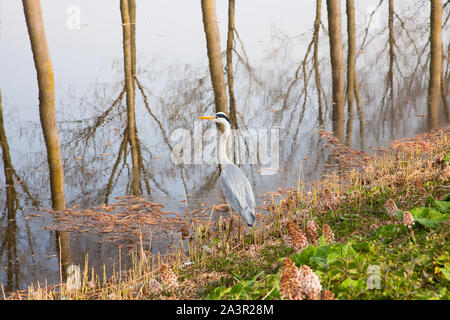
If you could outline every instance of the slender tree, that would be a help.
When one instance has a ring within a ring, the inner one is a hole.
[[[65,209],[64,177],[60,143],[56,122],[55,109],[54,75],[46,38],[40,0],[23,0],[23,5],[35,66],[37,73],[39,92],[39,103],[40,119],[47,151],[47,155],[50,172],[50,177],[51,193],[53,209],[57,210],[61,210]]]
[[[228,26],[227,49],[226,53],[227,59],[227,80],[229,96],[229,101],[230,115],[232,123],[234,128],[237,129],[237,124],[236,103],[234,91],[233,65],[233,54],[235,39],[234,41],[235,23],[235,0],[229,0],[228,13]]]
[[[338,139],[343,143],[344,129],[343,127],[345,119],[345,73],[344,69],[343,46],[342,33],[341,10],[340,0],[327,0],[328,23],[330,47],[330,54],[332,73],[333,101],[333,114],[332,119],[335,133]]]
[[[6,202],[6,211],[7,223],[1,237],[0,252],[6,251],[7,264],[6,273],[6,291],[12,291],[14,287],[14,281],[18,286],[19,270],[19,265],[18,261],[16,229],[17,229],[16,213],[17,209],[17,198],[14,177],[15,172],[12,163],[6,134],[4,126],[1,92],[0,93],[0,146],[2,150],[3,169],[5,178]]]
[[[441,90],[442,59],[442,38],[441,34],[442,24],[442,8],[443,10],[442,0],[431,0],[431,7],[430,18],[431,22],[430,37],[430,50],[431,54],[430,63],[430,70],[428,96],[428,123],[430,129],[438,127],[438,118],[440,102]]]
[[[5,176],[5,180],[7,187],[7,191],[10,188],[14,188],[15,183],[14,180],[14,168],[13,168],[9,150],[9,145],[7,139],[6,132],[4,126],[3,112],[1,92],[0,90],[0,144],[2,151],[3,167]]]
[[[122,21],[123,35],[124,70],[125,76],[126,103],[127,107],[127,114],[128,138],[131,149],[132,163],[132,189],[133,195],[137,196],[141,194],[140,187],[140,177],[139,154],[137,143],[137,135],[135,113],[135,88],[133,70],[135,70],[135,66],[132,45],[132,32],[130,14],[129,0],[121,0],[120,5]]]
[[[348,108],[347,141],[347,145],[351,145],[351,136],[352,126],[354,115],[354,87],[355,83],[354,78],[356,75],[355,67],[356,61],[356,38],[355,15],[354,0],[346,0],[347,28],[347,42],[348,46],[347,61],[347,89],[346,96]]]
[[[450,106],[448,102],[448,83],[446,79],[450,78],[448,73],[450,64],[449,62],[450,54],[450,44],[449,44],[447,49],[447,53],[446,57],[447,61],[447,70],[444,70],[444,63],[445,59],[444,50],[443,48],[442,61],[441,83],[441,88],[442,100],[444,107],[444,113],[447,118],[450,119]],[[450,15],[446,16],[450,18]]]
[[[228,107],[227,106],[226,89],[220,45],[220,36],[217,21],[215,0],[202,0],[201,3],[203,19],[204,31],[206,36],[207,52],[209,60],[209,66],[212,84],[214,92],[216,112],[227,112]]]
[[[347,26],[348,45],[347,64],[347,99],[348,109],[349,115],[353,115],[353,109],[354,82],[355,71],[356,57],[356,38],[355,15],[354,0],[346,0]]]
[[[130,21],[130,40],[132,59],[132,73],[134,79],[136,76],[136,0],[128,0],[128,4]],[[135,87],[135,83],[133,80],[133,84]]]
[[[387,82],[388,82],[388,88],[390,88],[390,92],[389,97],[391,105],[393,105],[394,94],[393,83],[393,71],[395,55],[394,49],[395,45],[394,30],[394,0],[389,0],[388,17],[389,42],[389,66]]]
[[[351,142],[352,125],[354,117],[354,99],[356,103],[360,121],[360,125],[361,141],[363,141],[364,128],[362,111],[359,94],[358,81],[356,71],[356,34],[355,9],[354,0],[346,0],[347,24],[348,45],[347,64],[347,89],[346,96],[348,108],[347,138],[346,144],[350,146]]]
[[[54,77],[49,50],[48,49],[40,0],[23,0],[24,11],[37,75],[39,91],[39,103],[40,119],[47,151],[47,156],[50,174],[50,179],[52,204],[53,210],[65,210],[64,175],[60,142],[56,123],[55,106]],[[55,234],[57,242],[57,246],[62,264],[62,274],[66,277],[67,266],[72,263],[69,236],[67,232],[63,232],[57,231]]]
[[[314,46],[313,59],[315,78],[315,83],[317,92],[318,100],[319,111],[318,113],[319,125],[323,126],[323,105],[321,93],[321,84],[319,66],[318,56],[319,48],[319,33],[321,24],[322,4],[322,0],[316,0],[316,14],[314,24],[314,33],[313,37],[314,41]]]

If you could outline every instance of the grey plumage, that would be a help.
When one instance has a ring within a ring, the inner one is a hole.
[[[232,163],[228,163],[223,166],[220,181],[222,191],[230,206],[239,213],[239,214],[249,226],[253,226],[255,222],[255,200],[253,191],[249,181],[241,169]]]
[[[222,166],[222,172],[220,178],[220,182],[223,194],[231,208],[238,212],[241,217],[249,226],[253,226],[255,223],[255,197],[250,182],[242,171],[228,158],[227,151],[227,143],[228,139],[231,134],[231,123],[227,115],[223,112],[219,112],[212,116],[202,116],[198,119],[212,120],[211,121],[222,124],[224,128],[224,132],[220,140],[219,147],[219,161]]]

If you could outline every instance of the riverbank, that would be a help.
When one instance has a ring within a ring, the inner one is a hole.
[[[448,299],[450,279],[449,232],[450,219],[450,126],[412,138],[394,142],[388,150],[377,150],[371,155],[355,152],[339,144],[327,133],[320,134],[328,141],[340,173],[327,175],[319,181],[306,185],[300,181],[297,188],[267,194],[263,207],[268,213],[259,217],[260,221],[253,229],[244,229],[237,219],[220,219],[215,223],[206,224],[198,223],[192,224],[187,251],[181,247],[171,256],[155,258],[141,248],[134,254],[132,269],[118,272],[108,279],[90,274],[88,265],[80,276],[80,286],[65,283],[53,287],[31,286],[28,291],[18,292],[6,298],[17,299]]]

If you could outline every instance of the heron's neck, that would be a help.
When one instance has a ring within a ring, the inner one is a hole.
[[[219,141],[219,163],[223,165],[224,164],[232,163],[229,159],[227,154],[228,140],[229,137],[231,133],[231,129],[229,125],[227,124],[225,125],[224,126],[224,131]]]

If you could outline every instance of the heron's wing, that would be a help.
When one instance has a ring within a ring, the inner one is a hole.
[[[249,181],[243,172],[236,165],[232,164],[228,164],[223,167],[220,179],[222,190],[226,199],[232,208],[236,211],[241,214],[245,211],[253,212],[255,205],[255,200],[253,191]]]

